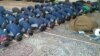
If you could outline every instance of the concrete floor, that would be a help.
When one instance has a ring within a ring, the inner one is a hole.
[[[56,27],[52,30],[43,32],[34,34],[34,35],[28,38],[25,38],[23,41],[15,43],[12,43],[11,46],[7,47],[8,48],[1,47],[0,52],[0,56],[100,56],[100,44],[97,43],[93,41],[91,41],[86,37],[79,35],[72,34],[72,33],[65,29],[64,30],[64,25],[61,25]]]
[[[87,37],[81,35],[75,34],[68,29],[68,25],[66,21],[66,23],[59,26],[57,26],[53,29],[52,30],[48,30],[44,32],[37,33],[32,36],[28,38],[25,38],[23,41],[19,42],[12,43],[11,46],[10,46],[6,48],[5,48],[1,46],[0,47],[0,56],[100,56],[100,41],[98,41],[88,40],[91,38]],[[100,26],[100,13],[96,12],[92,14],[89,14],[87,15],[96,20]],[[21,2],[19,2],[23,4],[25,3]],[[19,3],[16,3],[15,1],[14,5],[15,3],[17,4]],[[7,2],[4,3],[7,4]],[[3,2],[2,5],[4,4]],[[34,4],[33,2],[32,5]],[[20,5],[16,5],[18,6]],[[7,6],[6,8],[8,8]]]
[[[7,10],[10,10],[14,7],[21,8],[22,7],[26,7],[31,5],[34,6],[35,4],[39,4],[40,3],[28,2],[22,1],[24,2],[20,1],[15,2],[17,1],[0,1],[0,6],[4,6]]]

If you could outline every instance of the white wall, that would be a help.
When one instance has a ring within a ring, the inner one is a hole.
[[[96,2],[98,0],[83,0],[86,1]]]
[[[77,0],[69,0],[69,2],[75,2],[79,0]]]
[[[98,0],[83,0],[86,1],[96,2]],[[79,0],[77,0],[68,0],[71,2],[75,2]],[[55,0],[58,1],[66,1],[64,0]]]
[[[55,0],[58,1],[66,1],[64,0]]]
[[[57,0],[60,1],[66,1],[64,0]]]
[[[85,1],[89,1],[94,2],[98,0],[83,0]],[[68,1],[73,2],[77,1],[79,0],[70,0]]]

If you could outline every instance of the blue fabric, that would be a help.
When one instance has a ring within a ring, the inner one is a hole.
[[[38,26],[39,26],[44,23],[43,21],[37,18],[30,18],[29,21],[30,24],[38,24]]]
[[[26,16],[24,14],[20,13],[18,15],[17,13],[16,19],[18,19],[18,20],[22,18],[24,18],[25,20]]]
[[[58,13],[59,13],[63,16],[67,16],[67,12],[66,14],[63,10],[59,10]]]
[[[34,14],[33,13],[29,11],[25,11],[24,14],[24,15],[30,17],[28,16],[33,17]]]
[[[12,22],[16,20],[17,19],[13,16],[10,15],[5,17],[8,21],[8,22],[12,21]]]
[[[7,31],[4,31],[4,29],[0,29],[0,36],[3,36],[7,35]]]
[[[61,18],[62,16],[57,12],[53,11],[51,14],[57,18]]]
[[[92,4],[92,8],[97,8],[98,3],[97,2],[93,2]]]
[[[50,21],[52,20],[55,21],[56,19],[56,17],[50,14],[49,14],[45,16],[46,19]]]
[[[48,25],[48,24],[50,21],[45,18],[41,17],[40,19],[44,22],[44,24]]]
[[[42,13],[42,11],[40,11],[40,9],[34,9],[33,12],[36,16],[38,15],[39,17]]]
[[[0,25],[2,25],[5,21],[5,20],[1,15],[0,17]]]
[[[52,6],[47,6],[46,9],[47,11],[52,12],[50,11],[55,11],[56,9]]]
[[[73,15],[73,10],[70,8],[65,8],[64,10],[65,12],[71,14],[69,16]]]
[[[6,14],[9,15],[13,15],[11,11],[5,10],[7,11],[5,11],[1,14],[6,15]]]
[[[20,30],[20,26],[19,28],[16,24],[12,23],[10,24],[8,24],[6,28],[8,32],[12,32],[15,37],[17,35],[15,34],[22,32]]]
[[[24,30],[29,30],[27,29],[31,27],[29,23],[28,22],[23,20],[24,21],[22,21],[19,23],[20,27],[26,29]]]

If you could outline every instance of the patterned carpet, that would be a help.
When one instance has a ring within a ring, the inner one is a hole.
[[[0,47],[0,56],[100,56],[100,41],[96,42],[98,41],[94,41],[92,40],[91,42],[90,38],[86,37],[82,35],[75,34],[68,29],[68,26],[66,21],[66,24],[60,25],[61,26],[57,26],[52,30],[47,30],[47,31],[35,34],[32,36],[28,38],[26,38],[22,41],[21,42],[13,43],[9,47],[5,48],[1,46]],[[98,23],[99,25],[100,23],[100,13],[95,13],[87,15],[90,16],[90,17],[95,19]],[[19,5],[17,4],[18,7],[21,4],[20,2]],[[2,5],[3,3],[1,2],[0,4]],[[5,1],[5,5],[6,7],[6,3]],[[22,6],[24,6],[23,4]]]
[[[15,45],[15,42],[12,46],[5,48],[0,49],[0,56],[27,56],[32,53],[33,50],[31,46],[30,45],[17,43]]]
[[[58,26],[54,28],[56,29],[48,31],[35,34],[32,36],[28,38],[26,38],[22,41],[17,43],[14,43],[10,46],[6,48],[1,48],[0,51],[0,56],[100,56],[100,45],[97,43],[93,43],[95,42],[87,41],[90,39],[85,40],[85,37],[84,40],[86,41],[83,41],[82,35],[81,38],[79,34],[79,37],[78,35],[70,34],[70,32],[66,31],[65,32],[63,28],[62,27],[64,25],[60,25],[62,26]],[[60,30],[61,28],[63,29],[61,30]],[[79,40],[80,37],[81,40]],[[66,36],[65,34],[66,32]]]

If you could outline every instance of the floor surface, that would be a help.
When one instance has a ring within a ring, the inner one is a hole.
[[[94,41],[89,39],[91,38],[82,35],[76,34],[75,34],[68,29],[68,26],[67,21],[66,23],[59,26],[57,26],[53,29],[52,30],[48,30],[44,32],[37,33],[32,36],[28,38],[24,38],[23,41],[19,42],[12,43],[9,47],[5,48],[1,46],[0,47],[0,56],[100,56],[100,41]],[[100,26],[100,13],[96,12],[92,14],[89,14],[87,15],[96,20]],[[0,6],[1,4],[7,6],[9,4],[9,8],[7,7],[5,8],[11,9],[9,2],[8,4],[7,2],[1,3],[0,1]],[[18,3],[14,2],[15,5],[15,3],[18,4],[17,6],[18,6],[20,5]],[[19,2],[21,3],[20,4],[25,4],[23,3]]]

